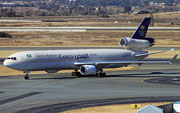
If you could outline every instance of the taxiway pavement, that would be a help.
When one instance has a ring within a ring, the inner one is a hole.
[[[136,27],[0,27],[0,31],[11,31],[20,32],[35,31],[51,31],[66,32],[86,32],[88,30],[135,30],[138,28]],[[180,29],[180,27],[149,27],[148,31],[149,30],[154,30],[158,31],[156,30],[167,31],[179,31]]]
[[[178,65],[170,66],[142,66],[136,70],[127,71],[123,71],[107,72],[107,77],[100,78],[94,77],[82,77],[78,78],[76,77],[72,77],[70,73],[60,74],[54,74],[30,75],[30,80],[24,80],[22,76],[10,76],[0,77],[0,111],[4,113],[15,112],[19,112],[23,113],[33,111],[34,113],[38,112],[58,112],[78,108],[91,106],[115,104],[130,103],[142,102],[147,101],[151,102],[160,101],[176,101],[180,100],[179,94],[180,96],[179,84],[173,84],[179,82],[180,78],[180,73]],[[165,81],[162,83],[163,79],[173,82],[171,84],[169,81],[167,85]]]
[[[53,113],[73,109],[85,107],[90,107],[95,106],[117,104],[131,103],[142,102],[150,102],[173,101],[180,101],[180,92],[179,88],[180,82],[180,71],[179,69],[180,65],[180,61],[178,58],[174,65],[163,64],[153,65],[155,64],[147,65],[143,65],[135,70],[127,71],[121,71],[107,72],[107,77],[100,78],[94,77],[82,77],[78,78],[76,77],[72,77],[70,73],[60,74],[55,74],[29,75],[31,79],[27,80],[23,80],[24,76],[20,75],[14,76],[0,76],[0,111],[4,113],[15,112],[23,113],[27,113],[31,112],[38,113],[42,112],[44,113],[49,112]],[[42,48],[23,48],[24,49],[36,50],[38,49],[42,50]],[[2,58],[0,61],[1,66],[4,59]],[[169,60],[167,59],[155,59],[158,60]],[[10,50],[10,48],[3,48],[6,50]],[[155,48],[158,50],[162,50],[163,49]],[[58,48],[50,48],[53,49],[60,49]],[[21,48],[15,48],[18,50]],[[148,59],[151,60],[156,60],[154,59]]]

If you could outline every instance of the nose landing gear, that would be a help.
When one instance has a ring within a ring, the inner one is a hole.
[[[27,71],[25,72],[26,74],[24,78],[26,80],[30,79],[29,78],[28,73],[30,72]]]

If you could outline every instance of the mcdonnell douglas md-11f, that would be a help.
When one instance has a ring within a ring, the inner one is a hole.
[[[164,51],[149,53],[147,52],[149,51],[143,51],[143,49],[150,47],[154,45],[154,39],[152,38],[145,38],[151,18],[144,18],[143,20],[132,36],[129,38],[126,37],[121,39],[119,42],[120,46],[124,47],[125,49],[126,50],[118,49],[90,49],[68,50],[57,50],[35,51],[29,51],[19,52],[11,55],[4,61],[4,65],[12,69],[13,69],[25,72],[26,74],[24,78],[29,79],[28,73],[31,71],[39,71],[43,70],[47,73],[55,73],[61,70],[65,70],[72,69],[76,70],[72,73],[73,76],[94,75],[99,76],[97,77],[106,76],[106,73],[103,72],[103,68],[115,68],[124,66],[128,66],[130,64],[138,64],[139,66],[143,64],[144,63],[170,63],[176,59],[178,55],[175,55],[173,58],[168,61],[141,61],[149,55],[159,53]]]

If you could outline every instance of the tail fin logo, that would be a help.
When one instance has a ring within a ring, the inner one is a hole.
[[[142,36],[145,36],[145,30],[144,32],[145,26],[143,25],[141,25],[139,30],[139,34]]]

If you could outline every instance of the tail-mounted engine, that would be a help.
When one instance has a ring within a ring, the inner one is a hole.
[[[121,47],[125,47],[127,49],[144,49],[152,46],[154,44],[151,43],[147,40],[136,39],[128,38],[122,38],[119,42],[119,43]]]

